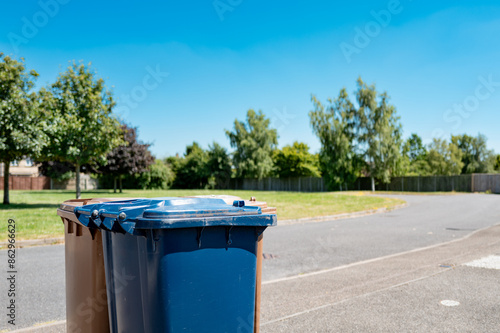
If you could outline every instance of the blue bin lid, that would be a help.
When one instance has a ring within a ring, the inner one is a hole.
[[[133,234],[135,230],[148,229],[161,229],[218,226],[247,226],[264,227],[276,225],[276,214],[263,214],[260,207],[246,206],[244,200],[235,200],[231,206],[222,199],[218,198],[208,198],[166,197],[161,198],[144,199],[146,198],[101,203],[75,207],[75,214],[80,222],[88,227],[95,227],[103,229],[129,233]]]

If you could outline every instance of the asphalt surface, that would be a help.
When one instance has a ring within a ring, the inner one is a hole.
[[[64,245],[54,245],[52,246],[40,246],[17,249],[16,254],[16,267],[17,271],[16,278],[16,328],[26,327],[39,323],[43,323],[48,321],[65,319],[65,274]],[[0,256],[3,260],[4,266],[2,277],[0,285],[2,305],[2,310],[6,307],[8,285],[7,260],[7,254],[5,250],[1,250]],[[0,331],[8,328],[13,329],[6,321],[5,309],[2,313],[2,320],[0,323]]]
[[[463,266],[476,260],[500,253],[500,225],[481,230],[463,239],[429,247],[365,261],[322,271],[263,283],[261,332],[500,332],[500,290],[498,283],[500,276],[500,256],[496,256],[495,269]],[[447,306],[450,302],[458,305],[451,307]]]
[[[285,226],[270,228],[265,232],[264,249],[267,258],[263,265],[263,278],[261,332],[492,332],[500,331],[500,320],[496,319],[500,302],[499,288],[500,270],[461,266],[467,262],[494,254],[500,254],[500,228],[481,229],[500,223],[500,197],[495,195],[465,194],[445,196],[397,196],[409,202],[408,207],[391,212],[357,218]],[[18,254],[18,267],[17,328],[32,326],[36,323],[65,320],[64,283],[64,247],[59,245],[19,249]],[[64,323],[34,331],[41,332],[64,332]],[[457,300],[461,305],[450,307],[440,304],[444,300]],[[10,329],[5,320],[0,323],[0,330]],[[1,290],[6,290],[6,282],[2,279]],[[3,250],[0,255],[6,257]]]
[[[271,254],[278,259],[264,260],[263,280],[270,280],[338,266],[444,242],[465,236],[475,230],[500,223],[500,195],[464,194],[462,195],[414,195],[394,196],[408,201],[408,206],[391,212],[350,219],[293,225],[267,229],[264,234],[264,253]]]

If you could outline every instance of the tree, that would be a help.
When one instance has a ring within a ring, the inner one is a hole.
[[[154,158],[151,154],[148,149],[151,145],[137,141],[137,129],[126,125],[122,123],[121,127],[123,135],[123,139],[125,143],[113,149],[107,156],[107,163],[99,168],[98,170],[103,173],[112,175],[114,178],[114,192],[116,193],[117,186],[116,185],[118,179],[119,181],[119,189],[122,194],[122,177],[125,175],[139,174],[147,171],[149,166],[155,162]]]
[[[209,178],[208,182],[211,188],[228,188],[229,179],[231,178],[231,161],[226,149],[219,145],[219,144],[215,142],[211,145],[209,145],[208,158],[206,167],[209,174]]]
[[[498,172],[500,171],[500,154],[497,154],[495,157],[494,169],[497,173]]]
[[[0,162],[4,162],[4,188],[3,205],[10,204],[9,193],[9,181],[10,163],[15,160],[21,159],[26,156],[36,157],[40,154],[41,150],[46,144],[47,136],[44,129],[50,129],[52,125],[46,121],[38,108],[36,94],[32,92],[34,82],[38,75],[34,70],[27,72],[24,63],[24,58],[18,61],[0,53]]]
[[[327,112],[322,104],[313,96],[314,110],[309,113],[311,124],[315,133],[321,141],[320,164],[330,189],[335,185],[341,186],[345,183],[351,183],[359,176],[362,166],[366,165],[372,181],[372,190],[375,191],[375,177],[385,183],[389,182],[392,175],[400,169],[401,125],[394,106],[388,103],[389,98],[387,93],[378,94],[373,84],[368,86],[359,77],[357,85],[356,97],[358,108],[351,102],[345,88],[341,90],[337,99],[333,101],[329,100],[330,104]]]
[[[237,177],[254,178],[261,179],[270,175],[273,169],[272,152],[277,145],[277,138],[278,140],[277,129],[270,129],[270,121],[260,110],[257,114],[254,110],[250,109],[247,113],[247,118],[246,123],[235,120],[233,132],[226,130],[226,134],[230,141],[231,147],[236,148],[233,156],[233,160]]]
[[[183,158],[176,162],[174,171],[176,175],[174,180],[173,187],[177,188],[188,189],[205,188],[208,184],[208,180],[210,175],[207,169],[208,153],[200,147],[198,143],[194,142],[186,147],[186,151]]]
[[[230,158],[225,148],[215,142],[209,146],[209,150],[204,150],[198,143],[194,142],[186,147],[186,151],[183,157],[173,156],[167,158],[166,162],[172,169],[175,174],[175,179],[173,183],[174,188],[190,189],[207,188],[227,188],[230,177],[232,172]]]
[[[171,184],[172,184],[174,177],[173,171],[168,164],[157,158],[153,163],[149,165],[145,171],[139,174],[134,175],[137,179],[140,187],[144,189],[168,189]]]
[[[417,133],[412,133],[410,137],[406,140],[403,146],[403,154],[408,157],[410,162],[414,162],[420,160],[424,160],[427,153],[425,146],[422,141],[421,137],[416,134]]]
[[[342,188],[344,184],[354,182],[360,174],[363,164],[362,154],[358,150],[359,144],[358,137],[360,122],[358,111],[350,100],[345,88],[342,88],[336,100],[328,99],[329,104],[327,108],[320,103],[315,96],[312,96],[312,101],[314,105],[314,110],[309,112],[310,122],[314,132],[321,142],[321,149],[319,155],[319,161],[321,172],[326,181],[326,185],[330,189]]]
[[[429,150],[427,156],[427,162],[429,166],[430,173],[433,175],[459,175],[463,167],[462,156],[462,151],[453,143],[449,143],[442,139],[438,139],[434,138],[432,143],[429,146]]]
[[[123,142],[119,123],[112,113],[115,103],[110,92],[106,89],[103,79],[97,77],[96,73],[88,65],[72,63],[65,72],[60,74],[55,83],[40,92],[41,100],[44,109],[50,114],[52,123],[57,124],[56,129],[51,135],[50,144],[44,152],[44,159],[68,162],[75,166],[76,178],[76,197],[80,198],[81,193],[80,184],[80,169],[83,164],[105,164],[107,154]]]
[[[402,149],[402,163],[404,166],[404,171],[402,175],[425,175],[429,174],[428,165],[426,160],[428,152],[420,137],[416,133],[412,133],[410,137],[404,142]]]
[[[288,145],[279,150],[275,150],[273,153],[273,158],[275,169],[275,174],[279,177],[321,177],[321,174],[319,170],[319,159],[318,155],[309,154],[309,148],[307,144],[295,141],[292,146]]]
[[[457,146],[462,152],[462,163],[463,161],[462,173],[466,174],[477,173],[487,173],[494,172],[495,164],[495,156],[493,151],[487,149],[487,138],[483,135],[479,133],[477,137],[473,137],[466,134],[453,136],[451,138],[451,142]]]
[[[358,88],[356,95],[358,104],[362,131],[361,140],[366,146],[365,156],[366,156],[368,168],[372,182],[372,191],[375,191],[375,177],[384,183],[388,183],[397,166],[397,164],[400,159],[400,154],[402,127],[395,107],[388,103],[389,99],[387,93],[377,94],[374,83],[369,86],[359,78],[357,82]]]

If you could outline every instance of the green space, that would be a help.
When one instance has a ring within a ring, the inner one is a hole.
[[[266,201],[269,206],[276,207],[279,220],[331,215],[345,213],[381,208],[390,208],[405,202],[401,200],[392,198],[386,198],[370,195],[366,192],[333,192],[311,193],[286,192],[246,191],[218,190],[125,190],[121,193],[115,193],[111,190],[96,190],[82,192],[82,198],[117,197],[137,198],[144,197],[189,196],[195,195],[226,194],[248,199],[253,196],[259,201]],[[66,200],[74,199],[75,193],[71,190],[60,191],[54,190],[47,190],[43,191],[11,191],[12,205],[0,205],[0,228],[6,232],[1,232],[0,241],[5,241],[7,237],[7,221],[12,218],[16,221],[16,235],[18,240],[25,239],[38,239],[63,236],[64,230],[60,218],[56,215],[56,210],[60,203]]]

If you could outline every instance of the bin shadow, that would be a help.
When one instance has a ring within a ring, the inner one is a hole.
[[[0,210],[12,210],[23,209],[21,210],[27,209],[48,208],[56,209],[61,205],[59,204],[42,203],[32,204],[23,203],[21,204],[10,204],[8,205],[0,204]]]
[[[30,190],[29,193],[32,194],[39,195],[43,195],[49,193],[55,193],[62,194],[66,193],[70,195],[72,197],[69,199],[74,199],[75,194],[75,190]],[[112,188],[111,190],[107,189],[103,189],[99,190],[82,190],[80,195],[84,196],[90,194],[119,194],[119,192],[115,193],[112,192]],[[12,191],[17,191],[15,190],[9,190]],[[124,192],[125,194],[125,189]]]

